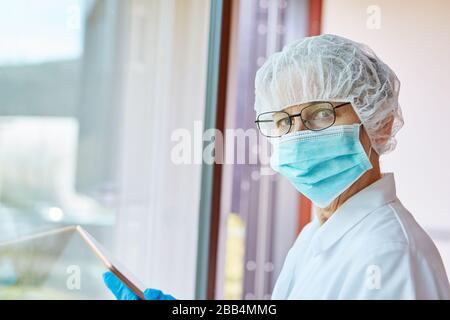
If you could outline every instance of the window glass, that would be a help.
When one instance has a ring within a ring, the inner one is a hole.
[[[119,85],[114,78],[116,55],[116,31],[120,17],[117,1],[59,0],[28,1],[24,0],[10,1],[0,0],[0,242],[13,239],[40,231],[81,224],[93,233],[106,247],[111,246],[111,233],[115,218],[115,203],[117,184],[115,169],[117,137],[114,128],[118,110],[114,94]],[[86,258],[86,249],[82,246],[53,239],[53,252],[60,250],[70,254],[70,258],[61,260],[61,272],[78,259],[86,279],[95,276],[101,282],[98,261],[92,257]],[[21,282],[17,279],[16,290],[8,291],[6,298],[32,298],[34,292],[20,287]],[[4,251],[0,255],[0,274],[5,275],[14,271],[14,264]],[[46,273],[45,264],[38,263],[34,267],[43,282],[59,280],[55,273]],[[65,280],[48,293],[48,298],[68,298]],[[79,297],[90,298],[93,291],[72,292]],[[14,281],[14,277],[0,278],[1,283]],[[17,249],[16,258],[23,254]]]

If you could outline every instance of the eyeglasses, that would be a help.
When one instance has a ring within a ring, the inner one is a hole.
[[[271,138],[280,137],[290,132],[295,121],[295,118],[299,117],[306,128],[315,131],[320,131],[332,126],[335,122],[336,118],[336,109],[349,104],[348,102],[334,106],[329,102],[315,102],[303,108],[300,113],[290,115],[290,114],[284,111],[271,112],[267,112],[259,114],[255,122],[262,135]]]

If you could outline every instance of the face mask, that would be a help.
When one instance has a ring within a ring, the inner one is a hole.
[[[336,126],[320,131],[300,131],[280,137],[274,144],[274,152],[271,158],[271,167],[289,180],[297,190],[308,198],[317,206],[323,208],[327,206],[366,172],[372,168],[371,164],[359,139],[360,124]]]

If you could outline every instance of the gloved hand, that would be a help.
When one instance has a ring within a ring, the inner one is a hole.
[[[111,272],[109,271],[103,274],[103,278],[104,282],[109,289],[115,296],[119,300],[140,300],[140,298],[119,279]],[[146,300],[175,300],[174,296],[164,294],[162,291],[154,289],[148,289],[144,290],[144,295]]]

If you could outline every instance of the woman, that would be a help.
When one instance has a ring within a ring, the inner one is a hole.
[[[261,133],[273,142],[272,168],[288,179],[295,188],[314,203],[316,218],[303,229],[288,254],[272,295],[272,299],[450,299],[450,288],[441,258],[433,242],[396,197],[394,174],[380,174],[379,156],[394,149],[396,143],[394,137],[403,124],[398,98],[400,84],[393,71],[366,46],[335,35],[322,35],[295,42],[270,57],[257,73],[255,109],[258,115],[256,122]],[[105,281],[118,298],[134,298],[132,294],[125,288],[109,273]],[[149,298],[172,298],[159,291],[149,290]]]

